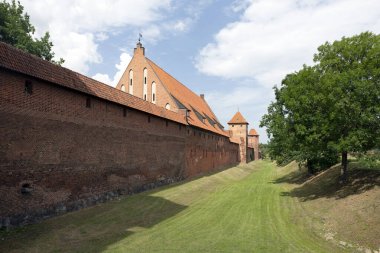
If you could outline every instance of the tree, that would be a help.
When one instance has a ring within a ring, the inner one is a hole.
[[[342,157],[342,178],[345,180],[347,176],[348,161],[347,156],[348,152],[363,152],[375,147],[380,142],[380,36],[369,32],[366,32],[359,35],[348,38],[343,37],[341,41],[336,41],[332,44],[327,42],[318,48],[318,52],[314,57],[314,62],[316,62],[323,79],[322,82],[324,87],[334,103],[328,110],[330,135],[330,146],[340,152]]]
[[[53,44],[50,40],[50,34],[47,32],[39,39],[33,37],[35,30],[34,26],[30,23],[30,19],[27,13],[24,14],[24,9],[22,5],[14,0],[10,4],[5,1],[0,2],[0,41],[1,41],[14,46],[17,48],[35,55],[45,60],[47,60],[60,65],[65,61],[61,58],[57,62],[53,60],[55,54],[52,51]]]
[[[289,157],[306,163],[311,173],[315,167],[325,166],[336,160],[337,152],[341,153],[342,161],[342,180],[347,179],[348,152],[363,152],[376,146],[380,139],[380,36],[369,32],[365,32],[359,35],[337,41],[331,44],[327,42],[318,48],[318,52],[314,57],[315,65],[311,67],[305,66],[300,71],[287,75],[283,81],[280,89],[275,88],[276,100],[269,107],[261,122],[261,126],[266,126],[270,138],[269,152],[279,156],[280,149],[286,148],[285,155]]]
[[[323,130],[318,125],[323,125],[324,117],[324,106],[319,96],[315,96],[320,88],[315,84],[319,79],[319,74],[315,68],[304,66],[304,68],[298,72],[286,76],[282,83],[281,89],[275,88],[276,101],[271,104],[268,109],[268,114],[264,115],[260,126],[266,126],[269,137],[271,138],[269,144],[269,153],[271,158],[276,160],[281,166],[293,160],[295,160],[306,165],[310,174],[333,164],[337,162],[336,152],[328,148],[325,141],[326,137]]]

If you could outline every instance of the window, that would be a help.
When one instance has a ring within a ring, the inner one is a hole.
[[[21,190],[21,194],[26,195],[30,194],[33,190],[33,189],[29,183],[25,183],[23,184],[22,184],[21,188],[20,192]]]
[[[87,98],[86,101],[86,106],[87,108],[91,108],[91,98]]]
[[[143,73],[143,99],[146,100],[147,100],[147,74],[148,76],[147,70],[148,69],[144,68]]]
[[[166,119],[166,127],[168,127],[168,121]]]
[[[168,102],[165,106],[165,109],[170,110],[170,104]]]
[[[151,120],[151,117],[149,115],[148,117],[148,121],[150,124]]]
[[[123,108],[123,116],[126,117],[127,115],[127,109],[125,108]]]
[[[125,87],[123,83],[121,86],[121,91],[125,92]]]
[[[24,90],[25,94],[30,95],[33,93],[33,86],[31,81],[30,80],[26,80],[25,83]]]
[[[132,96],[133,94],[133,72],[131,69],[129,72],[129,92]]]
[[[152,82],[152,103],[156,104],[156,83],[154,82]]]

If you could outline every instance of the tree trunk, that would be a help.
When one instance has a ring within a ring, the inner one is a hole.
[[[307,160],[307,164],[306,164],[308,171],[309,174],[312,175],[314,174],[314,170],[313,163],[309,160]]]
[[[348,164],[347,151],[346,151],[342,152],[342,153],[341,176],[341,180],[344,182],[346,182],[348,178],[348,170],[347,172]]]

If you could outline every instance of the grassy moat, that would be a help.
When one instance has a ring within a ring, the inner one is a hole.
[[[333,168],[313,178],[307,178],[303,172],[299,171],[295,163],[279,168],[269,161],[256,161],[247,165],[236,167],[214,174],[131,196],[126,196],[117,200],[47,220],[41,223],[11,230],[0,232],[0,252],[293,252],[369,252],[378,252],[380,245],[380,171],[372,170],[352,169],[351,177],[348,185],[342,186],[336,184],[339,168]]]

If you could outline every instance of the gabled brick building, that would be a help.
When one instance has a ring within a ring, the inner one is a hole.
[[[152,103],[158,106],[177,113],[187,116],[187,123],[193,126],[225,136],[228,136],[228,134],[208,105],[203,94],[197,95],[161,68],[151,60],[145,56],[145,50],[140,41],[134,50],[134,54],[132,59],[118,83],[116,88],[120,90]]]
[[[0,42],[0,227],[25,224],[35,222],[41,219],[109,200],[121,194],[127,194],[141,191],[204,173],[232,166],[246,161],[241,159],[240,149],[243,143],[225,130],[202,96],[198,96],[146,57],[142,45],[137,43],[134,56],[116,88],[112,87],[70,70],[56,65],[21,51],[6,44]],[[245,136],[245,147],[249,137]]]

